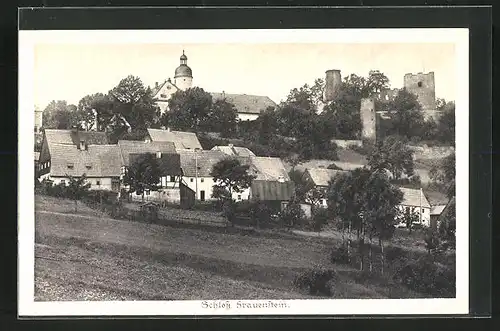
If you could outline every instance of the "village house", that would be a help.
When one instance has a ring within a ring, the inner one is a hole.
[[[188,150],[203,149],[195,133],[190,132],[176,131],[172,131],[169,129],[164,130],[162,129],[155,129],[147,128],[148,134],[149,135],[145,138],[145,142],[169,142],[173,143],[176,150]]]
[[[431,206],[422,190],[423,189],[416,189],[400,187],[399,189],[403,192],[403,200],[398,206],[402,214],[409,213],[416,213],[419,219],[418,223],[425,227],[430,227],[430,216]]]
[[[245,147],[239,147],[232,145],[234,144],[230,144],[226,146],[215,146],[211,149],[214,150],[221,151],[227,155],[237,157],[245,157],[256,156],[251,150]]]
[[[330,181],[332,179],[339,174],[347,172],[347,171],[322,168],[309,168],[311,169],[306,169],[303,175],[304,180],[309,183],[313,185],[315,189],[318,189],[323,192],[326,192]],[[317,206],[327,208],[327,201],[326,197],[324,197],[315,202]],[[307,203],[314,203],[310,199],[306,197]]]
[[[214,165],[229,156],[219,151],[207,150],[178,150],[182,172],[182,183],[195,193],[195,200],[201,201],[212,200],[213,186],[215,183],[213,178],[210,174]],[[237,194],[235,192],[235,198],[237,198]]]
[[[168,112],[168,102],[172,95],[179,90],[183,91],[193,87],[193,71],[187,64],[188,57],[183,53],[180,58],[180,65],[176,68],[173,81],[169,78],[160,84],[156,83],[152,90],[152,96],[156,103],[160,109],[161,113]],[[237,117],[239,121],[252,121],[258,118],[260,113],[270,107],[276,107],[276,103],[266,96],[239,94],[228,94],[223,91],[222,93],[215,92],[211,94],[213,101],[220,100],[224,100],[234,105],[237,112]]]
[[[250,192],[249,199],[256,201],[263,201],[271,208],[273,212],[278,212],[284,209],[295,194],[295,186],[293,181],[280,181],[258,180],[253,180],[250,188]]]
[[[120,159],[120,152],[117,145],[87,145],[83,144],[78,149],[75,145],[54,143],[56,144],[51,144],[51,153],[49,179],[52,180],[54,185],[62,184],[67,185],[70,177],[80,177],[85,174],[91,190],[102,190],[119,192],[120,188],[120,170],[121,166]]]
[[[443,205],[437,205],[431,206],[430,217],[430,227],[433,229],[437,229],[438,222],[441,214],[445,208],[447,206],[442,204]]]
[[[67,130],[45,129],[43,134],[41,150],[38,165],[38,175],[40,180],[51,176],[51,167],[53,150],[55,145],[62,145],[74,148],[74,149],[81,150],[91,145],[105,145],[109,144],[108,138],[104,132],[82,131],[77,129]],[[61,147],[57,150],[60,151]]]
[[[121,169],[121,177],[122,181],[128,167],[136,160],[139,155],[148,154],[153,154],[158,160],[160,171],[160,178],[159,185],[160,187],[158,191],[145,191],[145,200],[174,203],[180,203],[180,185],[181,179],[180,156],[176,152],[174,143],[170,142],[149,142],[137,141],[119,140],[117,145],[120,151]],[[131,194],[131,198],[135,200],[142,200],[142,195]],[[125,186],[123,187],[126,191],[129,188]]]

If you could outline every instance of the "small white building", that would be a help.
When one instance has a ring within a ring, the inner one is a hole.
[[[422,189],[416,189],[399,187],[403,194],[403,201],[400,203],[399,208],[402,214],[409,213],[415,213],[418,215],[419,219],[418,223],[425,227],[430,227],[431,211],[431,206],[424,193]]]
[[[339,174],[346,173],[346,171],[340,170],[331,169],[323,168],[310,168],[305,170],[303,175],[305,180],[314,185],[315,188],[321,190],[325,192],[328,187],[330,180]],[[325,208],[328,206],[326,197],[318,201],[318,206]],[[308,203],[312,203],[312,201],[307,201]]]

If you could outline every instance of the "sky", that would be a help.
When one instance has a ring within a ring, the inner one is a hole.
[[[403,78],[406,73],[414,73],[435,71],[436,97],[455,101],[456,62],[454,43],[384,43],[365,44],[357,43],[244,44],[238,43],[226,44],[220,43],[160,44],[156,43],[146,44],[39,44],[35,45],[34,81],[35,105],[43,110],[51,100],[65,100],[70,104],[77,104],[80,99],[89,94],[106,93],[128,75],[138,76],[147,87],[173,77],[183,50],[188,58],[187,63],[193,71],[193,84],[209,92],[239,93],[268,96],[277,103],[286,97],[291,89],[313,83],[316,78],[324,78],[326,69],[340,69],[343,77],[352,73],[367,77],[369,70],[380,70],[388,77],[392,88],[403,88]]]

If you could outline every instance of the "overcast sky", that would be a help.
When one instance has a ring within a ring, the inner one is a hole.
[[[85,95],[99,92],[106,93],[118,84],[120,80],[130,74],[140,77],[144,84],[150,86],[173,77],[183,49],[188,58],[188,64],[193,71],[193,85],[201,87],[209,92],[243,93],[268,96],[276,102],[282,101],[292,88],[312,83],[317,78],[323,78],[327,69],[340,69],[343,77],[351,73],[366,76],[371,69],[379,70],[387,75],[393,88],[403,87],[403,74],[435,71],[436,96],[455,101],[455,53],[454,44],[326,44],[267,44],[40,44],[35,47],[35,104],[42,109],[52,100],[64,100],[75,105]]]

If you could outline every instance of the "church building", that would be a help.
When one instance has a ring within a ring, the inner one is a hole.
[[[187,64],[187,57],[184,52],[180,57],[180,65],[175,69],[175,73],[173,81],[169,78],[160,84],[156,83],[152,91],[153,96],[162,113],[168,111],[168,101],[175,92],[179,90],[183,91],[193,87],[193,74],[192,70]],[[223,90],[221,93],[217,92],[209,92],[212,96],[213,100],[225,100],[234,105],[237,111],[239,121],[251,121],[257,119],[260,113],[271,107],[277,107],[276,103],[267,96],[240,94],[226,94]]]

